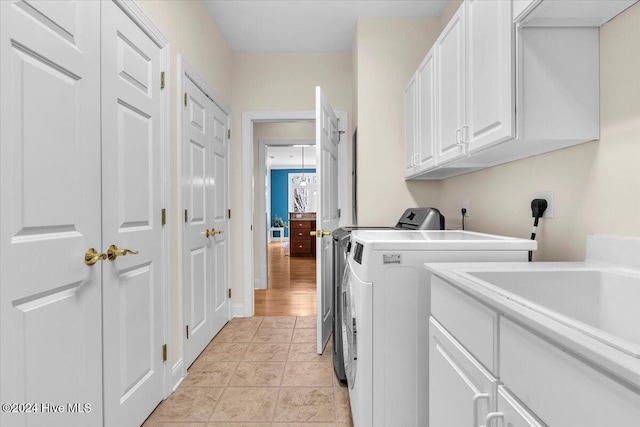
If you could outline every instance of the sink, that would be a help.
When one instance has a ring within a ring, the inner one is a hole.
[[[509,299],[542,313],[635,357],[640,358],[640,273],[627,270],[587,269],[554,270],[498,271],[466,271],[462,274],[491,285],[487,287]]]

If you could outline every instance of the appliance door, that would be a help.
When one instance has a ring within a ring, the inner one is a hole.
[[[348,384],[351,389],[354,387],[357,369],[357,322],[355,302],[356,302],[356,297],[352,279],[351,269],[346,267],[343,278],[341,295],[342,305],[342,346],[345,369]]]

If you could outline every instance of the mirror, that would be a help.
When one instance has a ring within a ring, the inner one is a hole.
[[[316,173],[305,173],[304,176],[299,173],[289,173],[289,212],[301,213],[308,212],[315,212],[316,210],[317,188]],[[302,185],[303,178],[306,184],[307,185]]]

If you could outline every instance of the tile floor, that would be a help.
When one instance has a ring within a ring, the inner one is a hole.
[[[316,328],[316,317],[254,317],[250,318],[236,318],[230,321],[208,346],[188,370],[188,375],[173,395],[158,406],[142,427],[191,427],[248,426],[257,427],[270,426],[279,427],[352,426],[347,388],[336,379],[331,359],[331,341],[322,356],[315,353]]]

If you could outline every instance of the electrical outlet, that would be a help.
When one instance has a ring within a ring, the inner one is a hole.
[[[539,191],[534,193],[533,199],[545,199],[547,202],[547,208],[544,213],[542,217],[544,219],[554,219],[554,191]]]
[[[466,209],[466,212],[465,217],[469,217],[470,213],[469,206],[469,198],[464,198],[462,202],[462,208]]]

